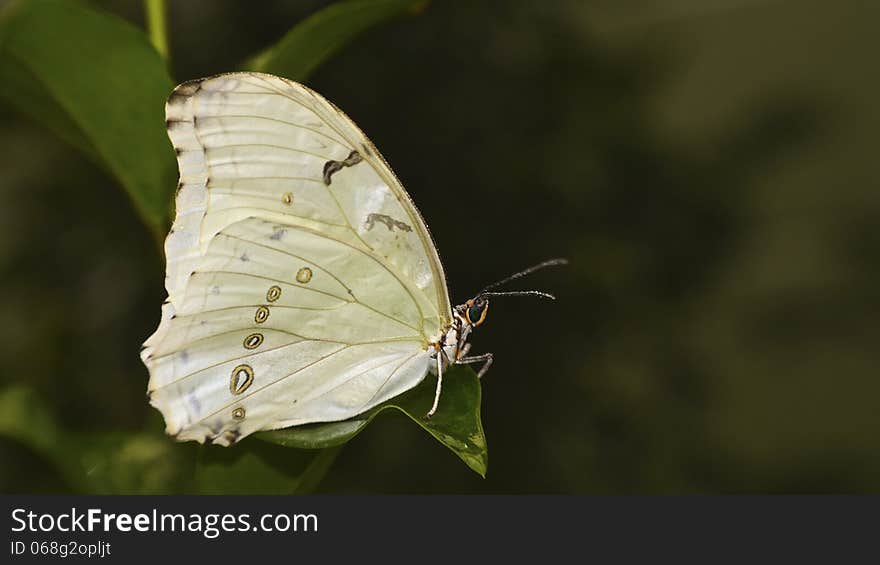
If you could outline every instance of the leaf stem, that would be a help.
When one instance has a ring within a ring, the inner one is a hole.
[[[147,25],[150,40],[153,45],[162,58],[167,62],[169,58],[169,50],[167,36],[166,14],[167,12],[166,0],[144,0]]]

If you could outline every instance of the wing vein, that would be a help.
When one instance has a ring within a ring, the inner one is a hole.
[[[393,359],[383,363],[354,375],[349,379],[315,396],[304,398],[303,400],[311,401],[327,395],[348,383],[353,379],[375,369],[394,362],[397,359]],[[369,404],[399,369],[420,354],[424,353],[424,351],[419,351],[406,357],[389,375],[371,398],[362,404],[362,406]]]
[[[358,251],[375,262],[388,272],[391,276],[395,278],[400,285],[407,293],[417,309],[422,320],[424,320],[425,316],[421,306],[412,291],[405,282],[403,277],[390,268],[390,267],[371,253],[350,244],[331,235],[318,232],[304,226],[291,226],[292,228],[311,233],[314,235],[335,241]]]
[[[247,331],[259,330],[276,332],[299,338],[302,341],[309,341],[331,343],[339,343],[347,345],[362,345],[377,344],[393,342],[407,342],[422,343],[421,338],[413,338],[413,336],[402,336],[384,337],[380,339],[359,341],[351,343],[339,340],[330,340],[321,338],[306,336],[287,331],[280,328],[260,328],[256,326],[251,326],[243,328],[239,328],[216,333],[194,340],[188,342],[189,345],[197,344],[201,342],[208,341],[217,337]],[[190,347],[183,347],[158,355],[153,355],[151,360],[159,360],[184,351]],[[225,361],[227,362],[238,358],[237,355]],[[256,351],[253,353],[261,353],[268,350]],[[300,342],[288,342],[288,344],[298,343]]]
[[[162,385],[154,389],[153,392],[157,391],[172,385],[177,384],[193,376],[215,368],[231,361],[225,360],[205,367]],[[250,353],[233,358],[232,360],[248,359],[248,358],[278,350],[295,345],[306,343],[308,341],[299,341],[286,343],[272,348],[257,352]],[[335,353],[353,345],[342,342],[336,342],[329,340],[321,340],[330,343],[334,343],[344,346],[332,353]]]
[[[347,345],[329,353],[321,356],[317,359],[292,372],[273,381],[259,388],[252,390],[246,394],[239,395],[233,402],[224,404],[221,408],[198,419],[189,425],[194,425],[214,416],[226,409],[233,404],[239,403],[252,396],[309,368],[314,366],[351,347],[351,345]]]
[[[278,149],[298,153],[309,155],[320,159],[324,161],[332,160],[333,158],[302,149],[283,145],[264,143],[241,143],[237,144],[215,145],[203,147],[206,151],[210,150],[227,149],[242,147],[258,147]],[[248,161],[235,161],[238,163]]]
[[[278,252],[310,263],[326,272],[344,288],[356,302],[373,311],[388,318],[413,329],[421,334],[422,330],[385,312],[377,309],[361,301],[348,286],[343,283],[338,277],[325,267],[312,260],[308,259],[287,251],[231,235],[221,233],[221,235],[241,241],[273,250]],[[419,312],[422,319],[425,319],[418,302],[412,293],[403,282],[380,261],[368,253],[337,238],[301,226],[287,225],[292,229],[299,229],[311,233],[316,236],[326,238],[348,246],[353,249],[357,250],[366,256],[372,259],[385,268],[397,281],[407,293]]]
[[[266,120],[284,124],[301,129],[313,132],[327,139],[340,146],[345,147],[344,142],[338,139],[316,129],[303,124],[298,123],[267,116],[242,114],[214,114],[206,117],[208,118],[242,118]],[[205,120],[205,117],[200,118]]]
[[[323,225],[340,228],[347,228],[348,226],[344,224],[337,224],[313,218],[292,214],[282,211],[275,210],[268,208],[261,208],[253,206],[247,206],[245,207],[237,207],[238,210],[251,210],[281,214],[285,217],[295,218],[312,222]],[[236,196],[240,195],[253,197],[268,200],[272,200],[265,196],[259,196],[255,194],[243,194],[227,192],[213,192],[212,194]],[[217,210],[233,209],[229,207],[225,208],[219,208],[218,206]]]
[[[295,284],[285,281],[253,273],[222,270],[216,270],[214,271],[197,271],[194,275],[205,274],[221,274],[236,275],[255,278],[271,282],[276,282],[295,287],[299,290],[305,290],[325,295],[349,303],[357,302],[356,300],[352,300],[347,297],[341,296],[319,289],[303,285]],[[300,257],[296,257],[304,261],[308,261]],[[242,241],[246,241],[239,238],[235,238]],[[230,238],[235,236],[226,236]],[[276,249],[270,247],[270,249]]]

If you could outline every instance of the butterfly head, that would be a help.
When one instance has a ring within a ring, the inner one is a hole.
[[[514,280],[540,269],[550,266],[568,264],[566,259],[552,259],[538,264],[516,273],[486,287],[478,294],[464,303],[456,306],[455,313],[460,323],[473,328],[477,327],[484,323],[487,316],[490,296],[535,296],[552,300],[556,298],[550,293],[534,290],[502,291],[494,291],[493,289],[512,280]]]
[[[461,324],[467,325],[474,328],[486,321],[486,315],[489,311],[489,297],[479,294],[466,302],[455,307],[455,314]]]
[[[464,320],[472,326],[476,327],[482,324],[485,320],[487,315],[489,303],[488,297],[479,294],[477,297],[469,300],[463,305],[462,310]]]

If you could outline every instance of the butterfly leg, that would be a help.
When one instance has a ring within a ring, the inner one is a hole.
[[[437,360],[437,383],[433,405],[424,418],[429,419],[436,413],[442,388],[442,356],[439,351],[436,356]]]
[[[455,364],[468,364],[480,362],[484,362],[477,375],[480,379],[488,370],[494,360],[494,355],[490,353],[480,355],[465,357],[463,357],[457,360]]]

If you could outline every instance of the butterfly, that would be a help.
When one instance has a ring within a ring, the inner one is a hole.
[[[493,362],[492,354],[469,355],[468,334],[486,320],[490,297],[507,293],[553,297],[540,291],[492,292],[493,287],[543,267],[564,263],[560,258],[544,262],[491,285],[461,305],[451,306],[441,259],[423,218],[381,154],[354,123],[329,101],[301,84],[272,75],[248,72],[223,74],[180,84],[166,103],[166,124],[180,169],[175,218],[165,242],[167,296],[157,331],[145,341],[140,355],[150,374],[148,393],[151,404],[163,413],[167,433],[179,439],[230,445],[254,432],[351,418],[418,385],[430,371],[438,376],[434,404],[425,417],[431,417],[438,409],[444,369],[451,363],[482,363],[481,377]]]

